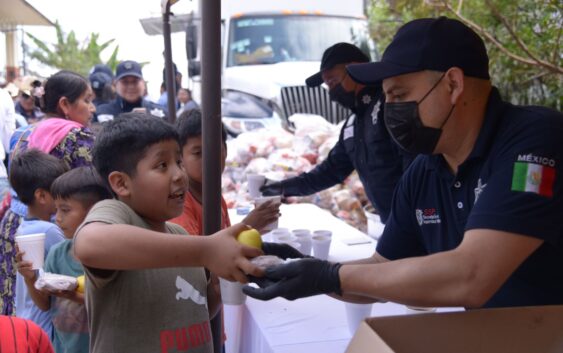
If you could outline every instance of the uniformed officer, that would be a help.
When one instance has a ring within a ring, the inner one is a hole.
[[[379,62],[348,66],[348,73],[357,80],[369,84],[382,80],[386,99],[384,118],[391,135],[404,148],[414,153],[422,153],[405,173],[397,188],[390,217],[372,258],[342,265],[313,259],[305,259],[266,270],[267,280],[260,281],[262,289],[245,288],[245,292],[254,297],[264,299],[280,296],[291,299],[323,293],[338,293],[346,300],[373,301],[377,298],[415,306],[463,306],[468,308],[563,304],[563,143],[563,114],[546,108],[515,106],[503,101],[489,79],[487,54],[483,41],[473,30],[456,20],[441,17],[437,19],[419,19],[408,23],[399,30]]]
[[[348,43],[338,43],[325,50],[321,62],[320,71],[307,79],[306,84],[310,87],[315,87],[325,83],[329,89],[330,99],[352,110],[354,114],[345,121],[338,141],[324,161],[309,172],[278,182],[267,181],[261,190],[264,195],[302,196],[312,194],[343,182],[353,171],[357,171],[369,200],[379,213],[382,221],[385,222],[389,214],[393,192],[401,175],[412,159],[409,154],[401,150],[392,140],[385,128],[381,112],[383,97],[380,84],[366,85],[353,81],[347,73],[345,68],[347,64],[368,62],[369,58],[357,47]]]
[[[112,119],[122,113],[130,112],[134,110],[141,109],[152,115],[162,118],[166,118],[166,112],[165,108],[144,98],[146,85],[142,75],[141,65],[134,61],[129,60],[119,63],[116,69],[115,86],[117,95],[115,99],[109,103],[100,105],[97,109],[97,118],[99,122],[104,122]]]
[[[114,94],[112,85],[114,76],[111,68],[104,64],[96,64],[90,71],[88,78],[95,96],[94,100],[92,102],[94,106],[98,107],[103,104],[108,103],[114,99]]]

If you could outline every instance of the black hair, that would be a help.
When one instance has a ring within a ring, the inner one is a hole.
[[[179,136],[179,141],[181,148],[187,144],[189,138],[199,137],[202,136],[202,115],[200,109],[190,109],[181,113],[176,122],[176,128],[178,132]],[[224,125],[222,125],[222,142],[226,144],[227,134]]]
[[[11,161],[9,178],[10,184],[17,194],[19,199],[26,205],[32,205],[35,199],[34,193],[38,189],[42,189],[49,191],[54,180],[68,170],[66,164],[61,160],[51,155],[45,153],[37,149],[30,149],[16,155]]]
[[[70,71],[62,70],[49,77],[44,86],[44,94],[42,98],[42,102],[41,109],[47,114],[55,114],[60,116],[64,115],[59,106],[59,101],[61,97],[66,97],[70,103],[74,103],[89,87],[89,83],[86,78],[74,72]]]
[[[107,183],[109,174],[115,171],[123,172],[134,178],[136,172],[136,168],[139,161],[144,157],[147,150],[150,146],[163,141],[170,140],[178,141],[178,135],[173,126],[162,119],[150,115],[146,113],[135,112],[121,114],[113,120],[104,123],[102,129],[97,136],[93,150],[93,163],[97,171],[104,181]]]
[[[52,183],[50,191],[53,198],[67,199],[71,198],[79,202],[87,209],[99,201],[112,198],[112,194],[102,179],[93,167],[88,166],[73,169],[61,175]]]

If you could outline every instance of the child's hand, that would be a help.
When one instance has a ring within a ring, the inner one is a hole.
[[[245,217],[242,223],[246,224],[256,229],[261,233],[263,233],[264,228],[271,223],[275,222],[279,218],[280,214],[279,210],[280,204],[270,200],[258,206],[251,212]]]
[[[34,269],[33,271],[33,263],[29,261],[24,261],[23,258],[23,254],[25,254],[25,252],[20,251],[18,246],[16,244],[16,251],[17,249],[16,258],[16,264],[18,272],[19,272],[26,281],[29,281],[34,282],[36,278],[36,273]]]
[[[67,299],[80,303],[84,303],[84,295],[76,291],[64,290],[60,290],[56,291],[52,291],[48,293],[55,296],[58,297]]]
[[[208,237],[209,242],[202,257],[205,263],[205,267],[218,276],[233,281],[237,281],[243,283],[249,282],[245,274],[261,277],[263,275],[263,271],[248,260],[261,255],[264,253],[259,249],[243,245],[236,240],[236,236],[241,232],[249,228],[244,224],[240,223],[220,231]]]

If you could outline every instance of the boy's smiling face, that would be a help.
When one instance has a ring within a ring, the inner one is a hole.
[[[151,145],[147,150],[143,158],[137,163],[135,176],[124,175],[124,190],[117,192],[120,199],[125,202],[152,226],[161,227],[165,221],[180,215],[183,209],[184,198],[187,186],[187,177],[184,169],[179,147],[177,140],[166,140]]]

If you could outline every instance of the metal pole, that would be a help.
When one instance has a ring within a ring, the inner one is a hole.
[[[220,18],[220,0],[204,0],[202,4],[202,110],[203,160],[203,229],[205,234],[212,234],[220,229],[221,211],[220,213],[221,185],[220,151],[221,145],[221,108],[220,104],[221,88],[221,74],[220,31],[221,27]]]
[[[221,146],[221,94],[221,9],[220,0],[205,0],[200,2],[200,6],[202,18],[202,76],[202,98],[201,102],[202,114],[203,160],[203,232],[207,235],[212,234],[220,230],[221,222]],[[222,351],[222,319],[220,313],[211,322],[211,328],[213,335],[214,351],[218,353]]]
[[[174,123],[176,116],[176,96],[175,73],[173,68],[171,38],[170,15],[171,0],[168,0],[163,13],[163,32],[165,52],[165,62],[166,84],[166,88],[168,99],[167,98],[168,116],[169,122]]]

